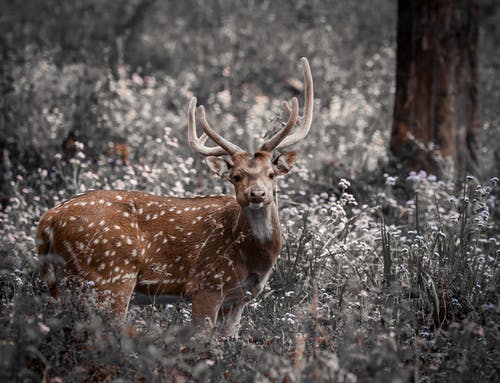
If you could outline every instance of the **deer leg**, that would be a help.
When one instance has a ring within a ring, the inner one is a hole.
[[[225,337],[229,337],[238,338],[239,326],[243,309],[244,309],[245,305],[244,303],[237,303],[226,306],[222,306],[219,311],[219,320],[221,324],[221,336]]]
[[[222,303],[223,298],[220,291],[202,291],[192,297],[192,316],[193,324],[198,327],[212,328],[215,326],[219,309]]]
[[[136,279],[130,279],[114,285],[110,284],[97,287],[98,301],[103,304],[108,308],[109,308],[114,319],[119,323],[125,323],[127,313],[131,297],[135,287]]]

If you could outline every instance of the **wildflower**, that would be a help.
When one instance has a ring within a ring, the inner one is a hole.
[[[397,177],[387,176],[386,177],[385,184],[389,186],[394,186],[396,183]]]
[[[343,178],[342,177],[339,183],[339,188],[342,188],[340,189],[345,190],[350,187],[350,182],[346,180]]]

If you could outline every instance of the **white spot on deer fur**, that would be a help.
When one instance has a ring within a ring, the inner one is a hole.
[[[69,217],[70,221],[74,221],[77,220],[77,217],[73,216],[71,216]]]
[[[163,216],[165,214],[165,210],[161,210],[160,212],[160,216]]]
[[[117,230],[121,230],[121,227],[117,225],[113,225],[113,228]]]
[[[183,231],[185,230],[181,227],[177,225],[175,228],[177,230],[182,232]]]
[[[162,240],[162,244],[168,243],[166,242],[168,241],[167,238],[165,238]],[[174,238],[175,240],[175,237]]]
[[[146,249],[144,248],[142,248],[141,253],[142,256],[146,255],[145,254]]]
[[[77,242],[77,246],[79,250],[83,250],[84,248],[84,243],[80,242]]]
[[[143,208],[139,208],[138,210],[137,208],[137,213],[140,215],[142,215],[144,211]]]
[[[130,214],[127,212],[123,212],[122,216],[123,214],[123,217],[128,218]]]
[[[154,220],[158,218],[158,214],[154,214],[152,218]]]
[[[114,263],[114,260],[111,260],[109,263],[109,267],[112,267]]]
[[[121,245],[122,245],[120,241],[117,241],[116,243],[116,247],[121,247]]]
[[[110,255],[110,251],[108,250],[107,249],[104,253],[104,256],[107,257]]]
[[[132,249],[131,254],[132,257],[136,257],[137,255],[137,249]]]
[[[106,202],[102,199],[101,199],[97,202],[100,204],[104,204]]]
[[[106,202],[105,205],[109,207],[110,206],[113,204],[110,202]]]
[[[126,237],[126,243],[129,245],[133,244],[132,243],[132,241],[130,237]]]
[[[105,263],[101,263],[98,268],[98,271],[100,271],[104,270],[106,266]]]
[[[169,220],[170,222],[174,222],[176,220],[174,218],[170,218]]]
[[[119,272],[121,270],[117,265],[114,269],[115,272]]]
[[[175,258],[175,262],[179,262],[181,260],[181,256],[179,256]]]
[[[95,201],[92,201],[88,204],[92,205],[95,205]]]
[[[127,259],[124,260],[125,265],[128,265],[129,264],[129,260]]]
[[[83,232],[84,229],[83,226],[79,226],[78,230],[79,232]]]
[[[88,225],[88,228],[92,228],[95,224],[94,222],[90,222]]]
[[[104,226],[105,224],[105,222],[103,218],[99,223],[100,226]]]
[[[93,243],[97,245],[99,243],[99,239],[97,238],[93,240]]]
[[[182,214],[182,210],[177,210],[176,213],[177,214],[179,215]]]
[[[120,195],[116,195],[116,197],[115,195],[116,199],[121,201],[122,199],[123,201],[123,197]]]
[[[108,241],[108,239],[104,238],[102,241],[103,244],[106,244]]]
[[[232,278],[230,277],[232,276],[228,276],[226,279],[226,282],[230,282]]]
[[[193,233],[192,232],[188,232],[187,235],[187,236],[191,236]]]
[[[135,274],[137,273],[127,273],[122,276],[122,280],[129,279],[135,279],[137,275]]]
[[[190,207],[186,207],[185,206],[184,211],[186,211],[186,212],[191,210],[191,208]]]
[[[66,221],[62,221],[60,224],[60,227],[63,228],[66,226],[67,222]]]
[[[155,252],[157,253],[160,252],[160,248],[157,248]]]

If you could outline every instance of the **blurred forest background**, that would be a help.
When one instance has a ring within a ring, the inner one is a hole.
[[[498,180],[500,165],[500,54],[500,8],[495,0],[478,0],[477,90],[478,94],[477,166],[469,176],[455,172],[437,153],[437,174],[402,167],[390,151],[396,86],[397,1],[393,0],[349,1],[234,1],[76,0],[0,0],[0,287],[0,377],[12,381],[225,381],[392,381],[496,381],[500,373],[499,289],[500,219]],[[279,182],[285,247],[264,295],[244,313],[241,339],[198,344],[182,332],[190,317],[187,307],[132,307],[129,321],[142,329],[141,335],[120,333],[68,291],[63,305],[50,299],[37,273],[34,236],[40,214],[64,199],[90,189],[117,188],[187,196],[201,193],[232,192],[228,185],[210,175],[202,160],[193,154],[187,143],[187,103],[193,95],[207,107],[210,123],[226,137],[251,150],[285,119],[280,102],[303,94],[299,58],[308,57],[315,82],[315,114],[311,131],[301,147],[302,159],[291,176]]]

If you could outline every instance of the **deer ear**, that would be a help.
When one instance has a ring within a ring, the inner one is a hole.
[[[212,156],[206,157],[206,161],[211,170],[216,174],[221,177],[226,176],[230,171],[233,166],[233,163],[220,157]]]
[[[299,150],[294,150],[283,154],[276,158],[273,162],[273,168],[277,175],[283,175],[288,173],[295,163],[297,159],[299,154]]]

